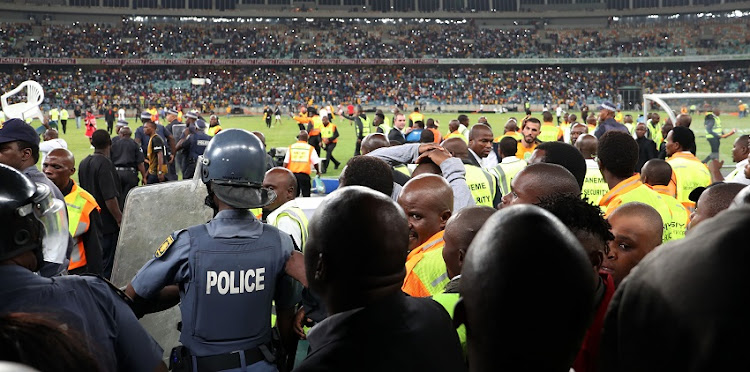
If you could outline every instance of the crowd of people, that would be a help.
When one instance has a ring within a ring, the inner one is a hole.
[[[13,68],[0,75],[0,90],[8,91],[27,79],[39,81],[45,88],[45,104],[101,109],[109,104],[130,109],[154,105],[160,107],[184,104],[194,107],[225,107],[229,106],[258,107],[278,101],[287,104],[305,103],[309,100],[334,102],[355,102],[365,105],[392,105],[402,102],[418,101],[434,107],[451,104],[520,106],[524,102],[553,104],[570,100],[579,105],[606,99],[615,100],[621,87],[634,86],[643,87],[645,93],[704,92],[750,92],[750,70],[746,67],[732,67],[719,64],[688,68],[632,69],[539,67],[531,69],[506,70],[490,68],[378,67],[242,67],[173,69],[169,68],[113,68],[86,70],[70,68]],[[191,85],[191,79],[197,77],[211,79],[210,85]]]
[[[190,137],[199,141],[206,124],[197,113],[187,112],[184,136],[170,134],[179,113],[170,108],[163,126],[147,111],[140,115],[144,124],[133,142],[126,122],[118,124],[116,141],[102,128],[91,136],[95,152],[78,163],[64,147],[50,150],[38,171],[40,136],[21,119],[9,119],[0,128],[0,219],[3,223],[0,251],[0,360],[22,363],[44,372],[54,370],[127,371],[166,370],[161,348],[136,319],[179,305],[181,312],[180,343],[169,355],[171,371],[259,370],[266,371],[398,370],[479,371],[510,369],[595,371],[687,369],[739,365],[745,343],[740,336],[750,325],[742,316],[750,304],[737,292],[747,288],[742,279],[743,238],[750,214],[750,144],[747,134],[734,139],[733,160],[746,162],[725,178],[716,171],[716,159],[708,166],[695,157],[696,139],[690,124],[703,121],[720,140],[735,134],[722,132],[719,110],[706,106],[705,118],[681,113],[674,123],[653,115],[640,120],[620,115],[613,102],[600,101],[594,114],[581,121],[568,113],[557,122],[551,112],[509,119],[502,127],[481,117],[475,124],[464,114],[449,122],[447,133],[423,112],[367,115],[358,105],[339,113],[356,124],[360,154],[347,162],[339,179],[339,189],[322,199],[310,220],[295,199],[309,192],[311,173],[323,173],[338,137],[327,111],[304,107],[294,119],[301,125],[298,141],[289,147],[281,168],[269,162],[262,133],[223,128],[200,144],[200,176],[213,217],[208,223],[180,229],[169,235],[122,291],[85,272],[110,277],[115,244],[122,221],[121,172],[137,172],[117,164],[125,153],[150,184],[166,180],[168,158]],[[643,158],[643,147],[658,145],[665,155]],[[406,140],[418,131],[417,143]],[[78,171],[80,184],[70,177]]]
[[[255,22],[251,24],[216,24],[164,22],[141,23],[127,19],[116,25],[99,23],[45,24],[40,34],[24,42],[19,38],[32,35],[28,23],[6,23],[1,26],[0,55],[18,57],[71,58],[214,58],[226,59],[249,58],[568,58],[647,57],[731,54],[749,53],[748,20],[719,18],[700,22],[697,28],[694,21],[652,23],[641,25],[611,23],[597,31],[590,27],[564,28],[533,26],[497,27],[480,25],[480,21],[447,24],[419,23],[415,20],[397,24],[330,20],[281,19],[270,22]],[[435,42],[422,43],[418,40],[431,40]]]

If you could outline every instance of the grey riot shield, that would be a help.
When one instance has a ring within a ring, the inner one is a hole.
[[[112,277],[112,283],[121,288],[126,286],[144,264],[153,257],[156,250],[169,234],[177,230],[204,223],[212,218],[212,210],[203,204],[207,194],[206,187],[200,182],[187,180],[156,184],[132,189],[129,193],[122,220],[121,229],[116,252]],[[180,309],[176,306],[168,310],[144,316],[140,321],[144,327],[164,349],[165,361],[173,347],[178,345],[179,333],[176,325],[181,320]]]

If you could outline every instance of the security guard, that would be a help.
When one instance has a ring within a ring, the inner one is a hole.
[[[330,162],[334,162],[335,169],[339,169],[340,162],[334,158],[333,153],[338,141],[339,133],[335,124],[331,123],[327,116],[321,118],[322,127],[320,129],[320,133],[326,153],[326,157],[323,161],[322,168],[322,172],[324,175],[327,171],[328,166]]]
[[[483,169],[472,164],[469,159],[470,155],[468,151],[468,146],[460,138],[454,137],[445,140],[441,145],[453,155],[453,156],[462,160],[465,170],[465,181],[475,201],[476,205],[494,207],[501,203],[502,194],[499,190],[497,181],[494,175]]]
[[[118,121],[118,132],[117,141],[113,140],[112,146],[110,150],[110,157],[118,174],[122,190],[122,195],[127,196],[128,192],[139,184],[138,174],[139,172],[145,185],[147,179],[147,175],[144,163],[145,158],[140,146],[131,138],[132,130],[127,126],[119,126],[123,122]]]
[[[271,304],[274,299],[277,308],[291,308],[297,303],[299,294],[291,290],[290,281],[284,279],[286,273],[306,285],[302,253],[294,251],[294,244],[288,235],[255,219],[248,209],[262,207],[274,201],[276,197],[274,192],[262,187],[265,168],[265,152],[261,141],[247,130],[229,129],[218,133],[208,146],[200,163],[201,178],[208,190],[207,204],[214,210],[215,216],[209,223],[173,232],[156,251],[153,258],[138,272],[126,289],[127,294],[134,299],[134,308],[137,314],[159,311],[179,303],[182,315],[180,346],[172,350],[172,369],[179,371],[208,371],[227,370],[276,371],[271,343]]]
[[[175,157],[173,161],[168,164],[167,177],[168,180],[177,180],[177,171],[176,166],[179,165],[181,170],[185,170],[185,153],[178,150],[176,145],[175,148]],[[169,133],[173,133],[175,138],[181,139],[180,134],[182,133],[174,133],[174,125],[178,125],[182,123],[178,119],[178,112],[173,109],[165,110],[166,116],[166,122],[168,123],[165,127]],[[190,113],[193,117],[197,119],[197,115]],[[196,122],[193,118],[192,122]],[[191,119],[187,121],[190,123]]]
[[[65,204],[53,198],[47,185],[33,183],[19,172],[5,165],[0,166],[0,231],[0,313],[29,312],[49,314],[69,330],[80,333],[84,344],[98,362],[103,371],[165,371],[166,367],[161,360],[163,351],[138,322],[128,305],[110,284],[96,277],[71,275],[52,278],[46,278],[33,273],[40,268],[45,252],[52,252],[66,247],[68,240],[68,228],[65,218]]]
[[[212,137],[205,134],[206,124],[204,120],[198,119],[195,123],[194,127],[189,126],[185,128],[184,134],[177,144],[176,149],[181,150],[186,154],[185,166],[182,175],[183,179],[189,179],[193,177],[198,159],[204,152]]]
[[[355,156],[361,155],[361,143],[363,139],[371,133],[371,125],[370,121],[360,105],[356,105],[353,117],[348,115],[342,110],[339,111],[339,114],[345,118],[354,122],[356,138],[354,157]]]
[[[278,198],[272,203],[263,208],[263,218],[265,222],[285,232],[291,236],[296,246],[303,251],[308,235],[308,220],[302,209],[300,209],[295,199],[298,193],[297,186],[297,180],[294,174],[288,169],[280,167],[275,167],[266,172],[263,182],[263,186],[274,191]]]
[[[209,127],[207,133],[208,135],[212,137],[222,130],[219,119],[217,115],[211,115],[210,118]]]
[[[322,120],[317,111],[314,107],[308,107],[307,112],[310,119],[307,125],[307,131],[309,136],[308,143],[315,148],[317,154],[320,155],[321,144],[322,140],[321,135],[321,131],[324,125]]]

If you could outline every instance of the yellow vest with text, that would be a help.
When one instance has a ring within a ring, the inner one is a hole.
[[[500,163],[490,170],[496,176],[500,191],[503,196],[511,192],[510,187],[511,183],[514,178],[521,170],[527,166],[527,162],[522,159],[514,162],[508,163]]]
[[[312,168],[312,164],[311,159],[314,148],[305,142],[301,141],[291,145],[288,149],[290,162],[285,166],[293,173],[300,173],[311,174]]]
[[[689,195],[695,188],[708,186],[711,182],[711,177],[708,168],[698,159],[693,154],[676,153],[666,160],[672,168],[676,184],[676,199],[689,208],[694,208],[695,203],[689,200]]]
[[[464,164],[466,172],[465,177],[467,185],[477,205],[488,206],[494,208],[493,201],[496,194],[496,181],[493,175],[481,168],[470,164]]]
[[[598,205],[603,195],[607,194],[609,190],[608,185],[603,178],[601,172],[598,168],[588,167],[587,168],[582,189],[582,196],[586,196],[590,203],[594,205]]]
[[[71,192],[64,197],[68,212],[69,232],[76,242],[76,246],[72,249],[68,270],[72,270],[87,265],[86,254],[82,238],[82,235],[88,231],[91,225],[90,214],[94,209],[100,210],[100,208],[91,194],[81,188],[74,182]]]

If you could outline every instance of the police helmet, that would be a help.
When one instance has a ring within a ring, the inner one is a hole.
[[[205,149],[201,163],[201,179],[220,200],[235,208],[259,208],[267,205],[276,199],[276,194],[272,190],[262,187],[266,169],[266,155],[264,145],[254,134],[242,129],[226,129],[216,134]]]
[[[0,185],[0,225],[3,231],[0,235],[0,261],[10,259],[28,251],[36,251],[39,265],[42,261],[42,252],[58,252],[66,247],[68,242],[68,226],[65,205],[62,201],[55,199],[49,187],[44,184],[35,184],[22,174],[13,168],[0,164],[0,177],[3,181]]]

